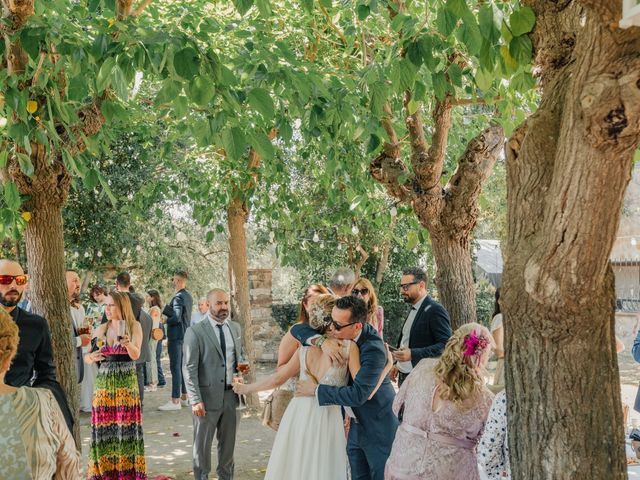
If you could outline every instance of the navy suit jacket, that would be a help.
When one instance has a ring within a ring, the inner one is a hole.
[[[183,340],[185,332],[190,325],[193,306],[193,300],[191,295],[185,288],[178,291],[169,304],[165,305],[162,313],[167,317],[166,326],[168,341],[175,340]]]
[[[632,356],[636,362],[640,362],[640,331],[639,331],[634,341],[632,349]],[[640,412],[640,387],[639,387],[634,404],[634,410]]]
[[[388,378],[385,378],[380,387],[372,398],[368,399],[375,388],[387,361],[387,353],[383,341],[371,325],[365,324],[362,332],[356,343],[359,348],[361,368],[353,381],[349,381],[349,386],[339,387],[324,385],[319,386],[317,392],[318,401],[321,406],[332,405],[339,405],[351,407],[359,424],[364,433],[358,436],[359,446],[364,449],[370,446],[383,451],[390,452],[398,425],[398,420],[392,411],[392,406],[395,396],[395,392]],[[303,344],[309,339],[319,333],[304,323],[292,327],[291,334]]]
[[[9,385],[16,387],[27,386],[45,388],[52,392],[60,407],[68,427],[72,432],[73,420],[63,389],[57,380],[51,342],[50,330],[47,322],[43,317],[27,312],[17,306],[10,314],[19,329],[19,341],[16,355],[5,377],[5,382]]]
[[[411,351],[411,361],[414,368],[423,358],[432,358],[439,357],[444,350],[446,344],[452,334],[451,326],[447,310],[428,295],[423,301],[414,319],[409,336],[409,348]],[[401,331],[397,341],[397,347],[400,347],[402,336]]]

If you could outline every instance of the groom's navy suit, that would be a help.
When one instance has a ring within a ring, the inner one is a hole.
[[[317,390],[317,396],[320,406],[341,405],[351,408],[355,416],[351,423],[347,447],[347,451],[353,480],[383,480],[385,465],[390,453],[398,424],[398,420],[391,410],[395,396],[395,392],[388,378],[385,378],[375,395],[369,401],[368,398],[374,390],[387,361],[387,353],[383,342],[372,326],[365,324],[361,333],[356,342],[359,348],[361,368],[353,381],[349,381],[349,386],[339,387],[320,385]],[[306,324],[295,325],[291,330],[292,335],[304,345],[308,339],[319,334]]]

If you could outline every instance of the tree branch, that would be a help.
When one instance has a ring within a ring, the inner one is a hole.
[[[491,172],[495,163],[500,156],[504,143],[504,133],[502,127],[495,125],[489,127],[469,142],[465,151],[458,161],[458,167],[445,188],[445,207],[441,216],[442,223],[448,226],[450,231],[455,231],[462,235],[470,234],[475,226],[479,210],[477,204],[483,186]]]
[[[138,6],[131,14],[132,17],[136,17],[140,15],[146,8],[148,6],[152,3],[153,0],[143,0]]]
[[[337,34],[340,38],[344,45],[345,46],[349,45],[348,44],[346,37],[339,27],[336,26],[333,22],[331,18],[329,13],[325,7],[321,5],[319,5],[320,9],[325,17],[329,25]]]
[[[360,259],[356,262],[355,263],[354,268],[356,276],[358,277],[360,276],[361,270],[364,265],[369,257],[369,254],[359,243],[357,247],[356,246],[356,251],[360,253]]]

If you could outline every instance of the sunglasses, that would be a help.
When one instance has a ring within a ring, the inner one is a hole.
[[[405,291],[409,289],[410,286],[420,283],[419,281],[412,281],[414,282],[409,282],[404,284],[400,284],[399,287],[403,290]]]
[[[368,294],[369,293],[369,289],[368,288],[364,288],[360,289],[354,288],[353,290],[352,288],[351,294],[354,296],[362,295],[363,296]]]
[[[16,285],[21,286],[26,284],[28,279],[27,275],[0,275],[0,285],[9,285],[15,280]]]
[[[357,323],[360,323],[358,322],[353,322],[343,325],[340,324],[333,320],[331,320],[331,324],[336,331],[339,331],[344,328],[348,327]]]

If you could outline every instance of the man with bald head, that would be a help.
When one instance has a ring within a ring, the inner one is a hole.
[[[230,310],[229,295],[222,289],[212,289],[207,296],[209,307],[208,314],[203,320],[187,330],[184,339],[184,359],[183,370],[187,392],[192,409],[194,430],[193,453],[193,462],[194,476],[196,480],[208,480],[211,469],[211,452],[214,435],[217,439],[218,460],[217,477],[221,480],[232,480],[234,476],[234,451],[239,415],[237,409],[239,399],[232,389],[233,379],[237,372],[237,363],[245,358],[241,340],[241,326],[229,319]]]
[[[56,378],[49,326],[46,320],[42,317],[25,311],[17,306],[20,301],[29,280],[18,262],[2,259],[0,263],[0,304],[12,317],[19,329],[19,341],[17,353],[5,377],[5,382],[9,385],[16,387],[26,386],[46,388],[52,392],[60,407],[70,430],[72,432],[73,419],[63,391]]]

